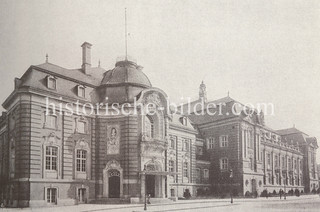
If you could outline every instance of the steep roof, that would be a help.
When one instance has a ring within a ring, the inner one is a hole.
[[[93,68],[89,69],[89,73],[87,74],[83,73],[82,69],[68,69],[49,63],[44,63],[39,65],[33,66],[44,70],[45,70],[67,77],[83,82],[96,86],[99,86],[102,78],[102,73],[106,71],[105,69],[98,67]]]
[[[188,109],[190,108],[191,113],[197,111],[201,111],[202,109],[201,102],[203,101],[199,99],[198,100],[188,103],[187,103],[183,105],[179,108],[181,112],[181,113],[185,114],[188,113]],[[220,99],[219,99],[207,102],[204,103],[204,108],[206,108],[208,104],[209,105],[217,105],[230,102],[235,101],[235,100],[228,96]]]
[[[283,129],[279,130],[276,130],[276,134],[277,132],[279,135],[283,135],[298,134],[303,134],[308,136],[307,134],[299,130],[294,127],[292,128]]]

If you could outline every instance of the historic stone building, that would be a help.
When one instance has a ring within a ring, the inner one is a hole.
[[[214,193],[221,193],[227,191],[231,191],[235,194],[252,196],[259,195],[265,190],[269,193],[277,193],[281,190],[285,192],[295,192],[297,189],[300,192],[316,192],[319,188],[316,161],[317,140],[294,128],[281,130],[276,131],[266,126],[263,112],[248,107],[227,96],[227,97],[213,101],[207,101],[206,94],[206,88],[203,82],[200,86],[199,99],[193,102],[189,102],[181,107],[181,110],[186,113],[191,107],[191,114],[188,116],[198,131],[198,135],[203,141],[203,149],[207,150],[204,159],[210,162],[210,177],[211,191]]]
[[[114,200],[130,202],[141,202],[147,193],[153,201],[161,201],[186,196],[206,195],[224,191],[231,186],[239,195],[244,195],[248,192],[260,194],[264,189],[277,192],[281,189],[297,189],[308,192],[318,188],[315,154],[318,147],[316,139],[296,130],[275,131],[265,126],[263,114],[253,110],[252,115],[246,115],[245,111],[253,109],[233,106],[241,104],[229,97],[213,101],[207,101],[204,82],[200,85],[199,100],[183,106],[178,113],[172,113],[167,100],[167,94],[160,89],[152,87],[148,78],[142,71],[142,67],[132,60],[126,58],[118,60],[112,70],[104,70],[101,66],[91,67],[91,44],[85,42],[82,46],[82,67],[77,69],[68,69],[46,62],[40,65],[30,66],[21,78],[15,78],[15,88],[2,105],[6,110],[0,118],[0,199],[8,206],[28,206],[61,205]],[[205,110],[199,103],[219,105]],[[208,112],[218,112],[222,114],[212,115]],[[190,105],[191,114],[186,113]],[[201,110],[205,113],[198,115]]]
[[[200,161],[201,166],[197,167],[196,154],[196,131],[187,117],[177,114],[172,114],[168,109],[167,96],[162,90],[153,87],[139,65],[129,59],[118,60],[114,69],[107,71],[100,67],[91,67],[91,44],[85,42],[82,46],[83,64],[81,69],[66,69],[48,62],[48,60],[43,64],[30,67],[20,79],[15,79],[15,89],[2,105],[6,111],[2,114],[0,122],[0,153],[1,199],[9,206],[37,206],[54,204],[63,205],[118,198],[123,201],[137,202],[142,201],[145,193],[156,199],[176,198],[185,194],[195,195],[197,185],[202,188],[210,189],[207,182],[209,178],[208,163]],[[143,112],[147,106],[153,113],[144,114]],[[204,173],[203,180],[196,178]],[[121,107],[125,110],[119,112]],[[150,102],[153,106],[149,107]]]

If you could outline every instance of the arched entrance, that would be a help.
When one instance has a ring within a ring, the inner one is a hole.
[[[121,167],[119,162],[115,160],[110,160],[107,164],[104,170],[103,171],[103,197],[110,198],[122,198],[123,192],[123,171]]]
[[[150,195],[151,197],[155,197],[155,177],[157,176],[153,175],[146,175],[146,189],[147,195]]]
[[[112,169],[114,170],[109,170],[108,174],[109,176],[109,181],[108,185],[109,193],[109,198],[119,198],[120,196],[120,172],[117,170]]]
[[[146,182],[140,185],[144,186],[142,188],[142,195],[143,197],[145,193],[148,195],[153,198],[164,198],[165,194],[165,179],[166,173],[162,172],[162,167],[160,162],[153,160],[147,163],[144,167],[144,175],[142,175],[142,182]]]
[[[252,187],[252,194],[254,195],[256,193],[257,189],[257,184],[256,179],[252,179],[251,181]]]

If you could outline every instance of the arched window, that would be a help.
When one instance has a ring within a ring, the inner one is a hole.
[[[46,149],[46,170],[57,170],[57,160],[58,148],[56,147],[51,146],[47,146]]]
[[[76,157],[76,170],[79,172],[86,172],[86,165],[87,155],[87,151],[83,150],[77,150]]]
[[[152,138],[154,137],[154,124],[153,119],[149,116],[146,117],[146,123],[145,121],[146,125],[146,133],[147,137]]]

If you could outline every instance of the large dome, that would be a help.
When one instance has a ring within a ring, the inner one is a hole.
[[[114,69],[107,71],[104,75],[101,85],[108,85],[127,84],[131,84],[144,87],[151,87],[151,84],[148,78],[142,71],[142,67],[131,61],[121,61],[117,62]]]
[[[148,78],[142,71],[142,67],[136,64],[135,62],[127,60],[123,60],[117,62],[114,69],[107,71],[104,75],[100,86],[101,92],[100,96],[101,96],[103,102],[113,103],[117,103],[132,102],[137,95],[144,89],[152,87],[152,86]],[[106,98],[108,99],[106,102]]]

